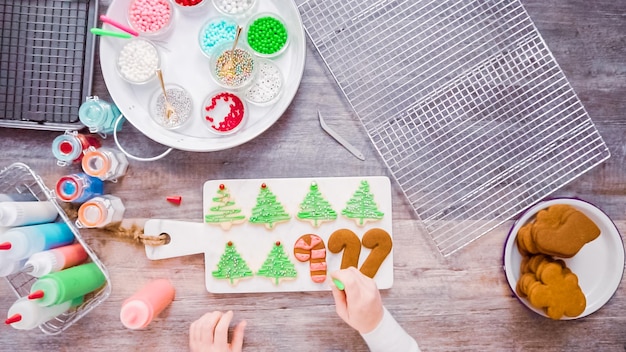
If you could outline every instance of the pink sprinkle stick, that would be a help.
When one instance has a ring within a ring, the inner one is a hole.
[[[120,23],[110,18],[105,15],[100,15],[100,20],[104,23],[110,24],[111,25],[136,37],[137,35],[138,37],[139,33],[131,28]]]

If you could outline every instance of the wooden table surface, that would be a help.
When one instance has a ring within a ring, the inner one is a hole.
[[[196,255],[159,261],[148,261],[141,245],[119,239],[101,230],[82,230],[83,236],[107,267],[111,277],[112,293],[107,300],[59,336],[46,336],[40,330],[18,331],[8,327],[0,328],[1,351],[173,351],[187,349],[189,324],[208,310],[235,310],[235,320],[246,319],[248,323],[244,347],[254,351],[362,351],[367,349],[360,336],[337,317],[330,292],[214,295],[204,289],[204,256]],[[395,285],[382,293],[385,305],[425,351],[458,350],[623,351],[626,347],[626,286],[622,283],[610,301],[598,311],[582,319],[570,321],[551,321],[528,310],[512,295],[502,270],[502,248],[512,220],[447,258],[441,256],[427,233],[423,231],[397,184],[392,181]],[[126,205],[126,218],[155,218],[200,221],[202,214],[202,184],[210,179],[390,175],[357,119],[332,81],[319,56],[309,42],[303,79],[293,102],[277,123],[254,140],[232,149],[207,153],[198,153],[175,150],[164,159],[152,162],[131,161],[128,174],[115,184],[106,184],[107,192],[121,197]],[[611,151],[611,158],[556,192],[557,196],[575,196],[594,203],[612,218],[621,232],[626,231],[626,0],[522,0],[525,6],[585,106]],[[57,167],[50,151],[51,142],[59,132],[0,129],[0,167],[19,161],[30,165],[50,187],[64,174],[81,170]],[[176,300],[145,331],[126,330],[118,320],[122,301],[151,279],[169,277],[177,289]],[[137,155],[150,156],[165,150],[126,124],[120,135],[127,149]],[[366,161],[356,159],[320,129],[316,113],[318,109],[325,113],[331,125],[364,153]],[[0,284],[0,307],[7,310],[15,298],[7,284]],[[105,99],[109,97],[98,65],[94,77],[94,93]],[[178,194],[184,198],[179,208],[165,201],[165,195]],[[104,145],[114,146],[110,137]]]

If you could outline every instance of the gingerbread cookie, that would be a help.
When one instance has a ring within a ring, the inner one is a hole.
[[[392,249],[392,240],[390,235],[385,230],[378,228],[369,229],[363,236],[362,243],[364,247],[371,249],[370,253],[361,266],[360,271],[365,275],[371,278],[375,276],[379,268]]]
[[[294,255],[297,260],[301,262],[305,262],[309,261],[310,275],[313,282],[322,283],[326,280],[327,273],[326,252],[326,248],[322,239],[318,236],[314,234],[305,234],[296,241],[294,245]]]
[[[242,213],[242,209],[235,207],[235,203],[231,196],[229,191],[224,184],[220,184],[217,192],[217,196],[212,198],[213,204],[208,210],[207,214],[205,214],[205,223],[217,225],[221,226],[225,230],[229,230],[233,224],[240,224],[244,222],[246,217]]]
[[[564,316],[575,317],[583,313],[586,307],[586,299],[584,294],[578,284],[578,279],[576,275],[570,272],[565,271],[563,267],[558,263],[547,263],[537,278],[540,284],[534,285],[526,292],[530,303],[535,307],[543,309],[550,318],[557,320]]]
[[[361,241],[355,233],[348,229],[341,229],[332,233],[328,241],[328,249],[333,253],[339,253],[343,250],[343,254],[340,269],[345,269],[351,266],[358,268],[359,257],[361,252]]]
[[[297,213],[298,220],[309,221],[313,227],[319,227],[324,221],[334,221],[337,217],[337,213],[332,208],[330,204],[323,196],[320,191],[316,182],[312,182],[309,191],[300,205],[300,212]]]
[[[259,195],[258,193],[256,206],[252,210],[252,214],[249,219],[250,223],[265,225],[267,229],[273,229],[276,224],[288,221],[291,217],[285,210],[282,204],[277,199],[276,195],[269,189],[265,183],[263,183],[260,188]]]
[[[532,238],[536,247],[539,252],[555,256],[567,258],[573,257],[585,244],[596,239],[600,234],[600,230],[596,224],[584,214],[570,206],[566,205],[555,205],[539,212],[531,229]]]

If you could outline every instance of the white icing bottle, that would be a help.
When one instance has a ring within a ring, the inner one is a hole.
[[[42,324],[67,311],[71,308],[82,304],[85,296],[81,296],[73,300],[50,306],[41,306],[36,301],[30,300],[26,297],[19,298],[10,308],[8,312],[5,324],[10,325],[15,329],[24,330],[30,330]]]
[[[0,226],[5,227],[13,227],[40,224],[54,221],[58,215],[58,211],[51,201],[27,201],[23,202],[15,201],[8,201],[6,202],[0,202]]]

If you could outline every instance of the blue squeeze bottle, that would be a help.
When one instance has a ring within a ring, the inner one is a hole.
[[[71,244],[75,241],[73,233],[67,224],[61,223],[50,223],[12,228],[0,235],[0,255],[8,260],[17,261],[25,259],[38,252]]]

